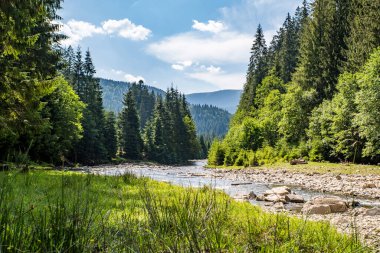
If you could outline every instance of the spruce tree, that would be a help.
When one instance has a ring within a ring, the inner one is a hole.
[[[380,10],[380,1],[368,0],[352,0],[350,8],[350,19],[349,23],[350,29],[350,36],[346,38],[347,48],[345,55],[347,59],[345,70],[352,72],[358,71],[364,64],[374,49],[380,46],[380,20],[379,16]]]
[[[116,122],[116,117],[114,113],[112,112],[108,112],[105,114],[105,118],[104,135],[103,133],[104,138],[104,142],[107,153],[107,157],[109,160],[115,157],[117,152],[117,143]]]
[[[267,73],[267,49],[263,32],[261,25],[259,25],[257,29],[254,42],[251,49],[251,55],[246,78],[246,82],[242,96],[239,105],[238,110],[242,112],[248,112],[254,108],[255,104],[254,99],[256,95],[256,90]]]
[[[120,115],[121,129],[121,141],[123,152],[123,156],[129,159],[136,160],[141,159],[143,146],[140,131],[140,126],[139,119],[132,91],[130,91],[125,95],[123,103],[124,107]]]

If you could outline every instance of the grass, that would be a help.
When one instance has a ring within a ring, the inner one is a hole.
[[[350,164],[329,163],[325,162],[310,162],[307,164],[291,165],[287,162],[283,162],[279,163],[276,163],[268,165],[264,165],[257,167],[252,167],[255,169],[264,170],[271,169],[286,170],[290,172],[311,173],[318,173],[323,174],[327,173],[340,174],[344,174],[351,175],[349,174],[372,175],[380,175],[380,166],[372,165]],[[207,166],[210,168],[238,169],[246,169],[246,167],[240,166],[232,166],[228,167],[224,166]]]
[[[358,242],[356,235],[341,235],[327,223],[317,223],[290,217],[282,214],[269,214],[247,203],[234,202],[225,194],[206,187],[199,189],[186,189],[128,175],[113,177],[98,176],[67,172],[43,171],[32,171],[27,173],[11,172],[0,173],[0,252],[372,252]]]

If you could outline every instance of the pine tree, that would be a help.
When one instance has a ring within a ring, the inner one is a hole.
[[[244,112],[249,112],[255,105],[254,99],[256,95],[256,90],[267,73],[267,49],[263,32],[261,25],[259,25],[257,29],[254,42],[251,49],[250,63],[249,64],[246,78],[246,82],[238,110]]]
[[[133,95],[132,91],[129,91],[125,96],[123,103],[124,107],[122,111],[120,116],[121,126],[121,141],[123,152],[123,156],[129,159],[138,160],[136,159],[141,159],[143,146],[140,131],[140,127],[139,120]]]
[[[62,36],[57,33],[59,26],[52,21],[60,19],[56,12],[60,7],[60,0],[50,1],[0,1],[0,8],[0,130],[0,159],[10,157],[17,152],[23,152],[32,147],[36,136],[50,127],[49,119],[42,119],[41,110],[45,105],[41,100],[53,92],[53,82],[44,82],[56,78],[59,53],[53,47],[55,42],[59,42]]]
[[[112,112],[107,112],[105,115],[104,137],[104,142],[107,153],[107,156],[109,160],[115,157],[117,152],[117,144],[116,123],[116,117],[114,113]]]
[[[73,66],[72,81],[71,79],[72,83],[74,89],[81,99],[82,101],[86,102],[84,98],[83,89],[84,83],[83,85],[84,77],[84,72],[83,68],[82,55],[81,49],[82,48],[78,47],[76,52]]]
[[[338,71],[340,63],[337,60],[337,52],[334,51],[335,43],[331,35],[334,34],[334,19],[336,6],[334,0],[319,0],[313,3],[313,10],[312,17],[305,30],[302,37],[301,48],[300,65],[293,80],[305,90],[312,89],[316,90],[316,101],[318,105],[324,98],[331,98],[335,88],[335,86],[339,72]],[[312,109],[315,105],[311,105]]]
[[[374,49],[380,46],[380,20],[379,16],[380,10],[380,2],[371,0],[352,0],[350,8],[351,12],[349,17],[350,21],[350,35],[347,39],[346,37],[347,49],[345,56],[347,59],[345,70],[352,72],[358,71],[364,64]]]

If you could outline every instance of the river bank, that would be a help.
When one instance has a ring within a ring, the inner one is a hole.
[[[287,213],[305,220],[322,221],[328,221],[342,232],[348,234],[357,233],[362,240],[373,247],[380,249],[380,209],[379,190],[380,175],[357,175],[353,174],[345,175],[338,175],[331,173],[304,173],[289,171],[285,169],[245,169],[240,170],[204,168],[205,161],[197,161],[193,166],[167,166],[151,164],[125,164],[114,166],[104,166],[81,168],[85,172],[104,175],[116,175],[126,173],[132,173],[138,176],[148,177],[158,181],[168,182],[175,185],[196,187],[211,186],[216,189],[222,190],[234,198],[241,201],[248,201],[252,204],[261,206],[265,211],[279,213]],[[290,203],[280,207],[273,202],[259,202],[254,199],[249,199],[249,193],[259,195],[276,186],[285,186],[289,186],[291,190],[308,201],[317,196],[331,197],[336,195],[348,202],[357,201],[358,205],[342,213],[334,213],[323,215],[305,215],[299,212],[303,204],[294,204]],[[371,214],[366,211],[372,208],[377,212]]]
[[[350,208],[347,212],[321,215],[304,215],[284,209],[279,210],[274,208],[274,204],[268,203],[264,208],[269,211],[276,212],[288,212],[300,217],[318,221],[328,221],[342,232],[347,233],[351,233],[355,231],[359,234],[361,239],[365,240],[369,244],[380,250],[380,208],[378,200],[380,199],[380,175],[339,174],[328,172],[327,173],[290,171],[286,169],[241,169],[237,170],[225,169],[210,169],[217,177],[236,181],[251,182],[249,181],[275,185],[285,185],[291,188],[302,189],[309,191],[319,192],[321,196],[328,194],[333,194],[349,201],[359,201],[358,206],[354,208]],[[367,206],[366,200],[374,200],[375,206]],[[373,212],[368,212],[369,208],[372,208]]]

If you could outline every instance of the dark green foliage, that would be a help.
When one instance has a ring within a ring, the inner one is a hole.
[[[213,106],[207,105],[190,105],[190,111],[196,127],[198,136],[204,136],[212,138],[217,137],[223,137],[227,133],[229,124],[232,115],[225,110]]]
[[[57,76],[60,54],[55,48],[56,43],[65,36],[57,34],[58,26],[53,21],[61,18],[55,13],[60,7],[61,1],[57,0],[44,1],[34,0],[30,1],[1,1],[0,6],[0,160],[15,160],[18,154],[31,154],[34,159],[40,159],[51,162],[56,161],[58,156],[65,155],[70,147],[78,139],[81,126],[77,125],[82,107],[74,93],[70,90],[62,79]],[[68,101],[67,105],[58,105],[57,100]]]
[[[117,142],[116,121],[116,117],[114,113],[112,112],[106,112],[105,115],[104,137],[106,152],[107,150],[107,155],[108,159],[111,159],[115,157],[117,152]]]
[[[298,8],[293,18],[289,15],[272,42],[267,57],[267,66],[263,65],[253,73],[263,73],[267,71],[267,76],[254,85],[246,85],[241,100],[239,109],[232,122],[231,128],[223,141],[212,146],[209,155],[209,164],[221,165],[220,157],[224,156],[223,165],[253,165],[282,159],[286,160],[302,157],[313,160],[375,163],[379,161],[380,144],[379,137],[380,128],[379,119],[379,86],[378,49],[368,63],[363,67],[369,55],[379,44],[379,28],[380,6],[377,1],[357,0],[353,1],[339,0],[316,0],[311,5],[310,13],[305,0],[302,8]],[[253,51],[250,61],[249,74],[252,67],[263,57]],[[356,71],[356,74],[344,73],[343,70]]]
[[[103,94],[103,100],[104,106],[106,110],[115,112],[116,113],[120,113],[122,109],[123,105],[122,103],[125,92],[126,94],[130,88],[134,84],[132,83],[109,80],[100,78],[100,83],[102,88]],[[141,85],[148,89],[149,93],[154,93],[157,97],[157,95],[164,96],[165,92],[157,88],[145,84]]]
[[[140,127],[139,118],[137,113],[136,106],[132,91],[130,90],[125,95],[123,103],[124,107],[120,115],[120,120],[121,132],[120,141],[122,152],[122,156],[129,159],[137,160],[142,158],[142,153],[143,145],[140,132]]]
[[[53,83],[54,91],[42,100],[46,104],[42,111],[43,118],[49,119],[50,127],[48,128],[36,139],[35,148],[31,150],[30,155],[33,160],[44,161],[54,163],[63,162],[72,149],[74,144],[82,137],[81,135],[83,130],[81,125],[82,111],[84,109],[84,105],[68,83],[62,77],[58,77],[50,81]]]
[[[89,50],[86,51],[84,61],[83,60],[81,49],[78,47],[75,57],[73,59],[73,50],[69,47],[63,55],[65,56],[64,61],[65,67],[62,72],[69,75],[65,78],[71,81],[72,86],[82,101],[85,103],[86,107],[83,113],[82,125],[83,127],[83,136],[77,144],[72,152],[71,160],[85,164],[95,164],[107,161],[109,157],[105,145],[104,127],[105,129],[105,119],[102,98],[102,92],[99,79],[94,77],[96,72]]]
[[[263,30],[260,24],[257,29],[254,42],[251,49],[251,55],[247,73],[246,81],[239,105],[238,110],[238,115],[242,114],[246,114],[256,106],[255,102],[256,92],[258,86],[267,73],[267,48],[264,37]]]
[[[140,125],[141,129],[143,129],[153,113],[155,102],[155,95],[153,92],[149,92],[148,87],[144,85],[144,81],[140,81],[138,84],[134,83],[131,85],[130,89],[132,92],[135,100],[137,111],[139,115],[140,121]]]
[[[351,72],[359,71],[366,61],[374,49],[380,46],[380,2],[371,0],[353,0],[349,1],[351,5],[350,7],[349,26],[350,32],[348,38],[346,38],[347,48],[346,57],[347,61],[345,70]]]
[[[171,88],[166,91],[166,96],[164,102],[160,97],[157,101],[154,112],[153,117],[149,122],[144,130],[144,137],[146,156],[149,159],[158,161],[164,163],[183,163],[190,159],[197,158],[199,155],[200,146],[196,134],[195,125],[193,121],[184,95],[180,94],[177,90]]]

